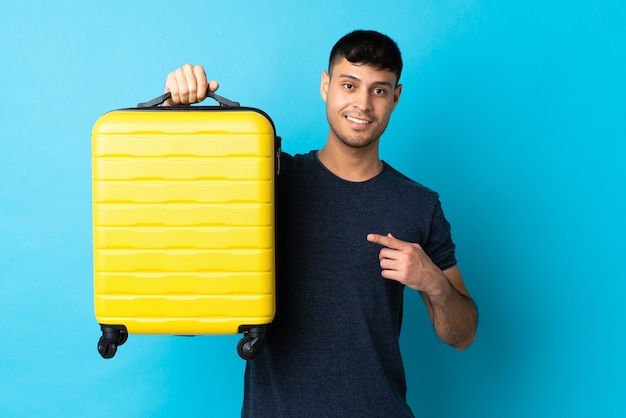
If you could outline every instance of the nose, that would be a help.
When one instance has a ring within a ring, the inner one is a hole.
[[[361,111],[367,111],[371,110],[372,105],[371,96],[370,92],[366,90],[361,90],[355,95],[355,99],[353,103],[353,107]]]

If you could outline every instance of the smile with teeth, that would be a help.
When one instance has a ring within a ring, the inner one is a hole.
[[[365,125],[370,123],[370,121],[364,120],[349,116],[346,116],[346,119],[351,122],[359,124]]]

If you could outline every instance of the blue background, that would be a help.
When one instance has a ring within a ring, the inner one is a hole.
[[[626,412],[624,236],[626,232],[626,3],[618,1],[322,1],[116,1],[25,1],[3,3],[0,31],[1,121],[0,182],[0,417],[102,417],[239,416],[244,363],[234,352],[238,336],[196,337],[133,336],[112,361],[100,359],[95,346],[100,332],[93,316],[91,234],[90,132],[98,116],[160,95],[167,73],[186,62],[203,63],[221,84],[220,94],[269,112],[284,140],[284,149],[294,154],[322,146],[328,130],[318,88],[330,48],[339,37],[356,28],[378,29],[394,37],[404,53],[403,95],[382,142],[382,157],[409,176],[439,191],[458,246],[458,257],[468,286],[480,308],[479,338],[469,350],[459,353],[436,340],[418,296],[409,293],[402,339],[409,384],[409,401],[417,415],[432,417],[554,417],[624,416]]]

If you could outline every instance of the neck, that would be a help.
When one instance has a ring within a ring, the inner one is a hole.
[[[354,148],[346,146],[339,146],[329,141],[323,148],[318,151],[318,157],[321,163],[330,171],[337,176],[345,180],[355,182],[361,182],[366,181],[380,174],[383,168],[383,164],[378,155],[378,143],[362,148]]]

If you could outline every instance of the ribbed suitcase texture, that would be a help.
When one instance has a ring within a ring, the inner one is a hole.
[[[276,138],[273,123],[263,112],[248,108],[198,107],[117,110],[103,115],[96,123],[92,132],[94,256],[94,312],[104,334],[98,344],[101,356],[109,359],[130,334],[161,334],[184,335],[255,333],[271,322],[275,311],[275,293],[274,248],[275,230],[274,183],[277,153]]]

